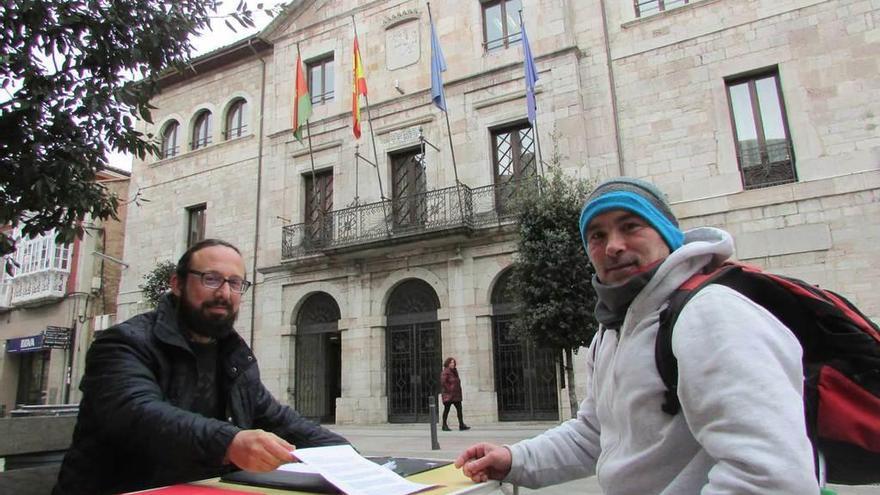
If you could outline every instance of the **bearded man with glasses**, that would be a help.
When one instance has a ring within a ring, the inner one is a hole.
[[[346,444],[346,439],[300,416],[297,412],[279,403],[261,383],[256,360],[250,348],[233,328],[243,295],[250,286],[240,250],[224,241],[209,238],[192,246],[182,255],[170,280],[171,290],[155,309],[101,332],[88,351],[85,374],[80,385],[83,394],[71,449],[66,453],[54,495],[82,494],[97,495],[132,491],[214,477],[236,468],[262,473],[294,460],[293,448]]]

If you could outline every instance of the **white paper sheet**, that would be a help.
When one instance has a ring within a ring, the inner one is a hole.
[[[378,465],[366,459],[359,454],[349,445],[298,449],[292,452],[295,456],[304,463],[318,472],[347,495],[407,495],[441,485],[428,485],[410,482],[387,468]]]
[[[276,469],[283,471],[301,473],[319,473],[319,471],[312,466],[301,462],[295,462],[281,465]]]

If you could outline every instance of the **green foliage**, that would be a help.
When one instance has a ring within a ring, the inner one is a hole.
[[[229,17],[246,27],[253,26],[252,12],[242,0],[232,14],[216,16],[219,0],[132,0],[111,2],[106,0],[47,0],[4,2],[0,19],[0,82],[5,93],[0,108],[0,225],[21,226],[23,235],[34,236],[55,227],[58,242],[70,242],[84,233],[80,223],[88,214],[97,219],[114,218],[120,199],[95,182],[96,173],[107,166],[106,152],[112,150],[131,153],[143,159],[146,154],[159,152],[152,135],[145,135],[134,128],[138,120],[150,121],[150,99],[156,94],[158,77],[172,67],[182,67],[192,54],[190,36],[210,28],[211,17]],[[0,232],[0,257],[14,251],[16,245],[7,232]]]
[[[144,276],[144,282],[140,286],[144,294],[145,298],[153,307],[157,306],[160,299],[170,288],[170,279],[175,270],[176,264],[170,261],[159,262],[155,268]]]
[[[560,350],[575,350],[589,344],[598,326],[593,316],[596,298],[591,282],[594,271],[583,248],[578,225],[580,211],[592,187],[590,182],[566,177],[558,166],[550,166],[545,177],[538,178],[532,190],[518,196],[516,204],[520,237],[511,280],[511,294],[522,308],[512,326],[517,335],[533,340],[538,346]]]

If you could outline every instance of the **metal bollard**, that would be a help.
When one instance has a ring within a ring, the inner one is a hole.
[[[431,446],[432,450],[440,450],[440,446],[438,441],[437,430],[438,414],[436,396],[430,396],[428,400],[429,406],[430,420]]]

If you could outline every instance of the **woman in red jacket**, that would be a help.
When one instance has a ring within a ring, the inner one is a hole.
[[[444,362],[440,380],[442,388],[442,401],[444,405],[442,431],[451,431],[447,422],[450,406],[455,406],[458,418],[459,430],[469,430],[470,428],[463,422],[462,405],[462,394],[461,383],[456,366],[456,360],[452,357],[448,357]]]

